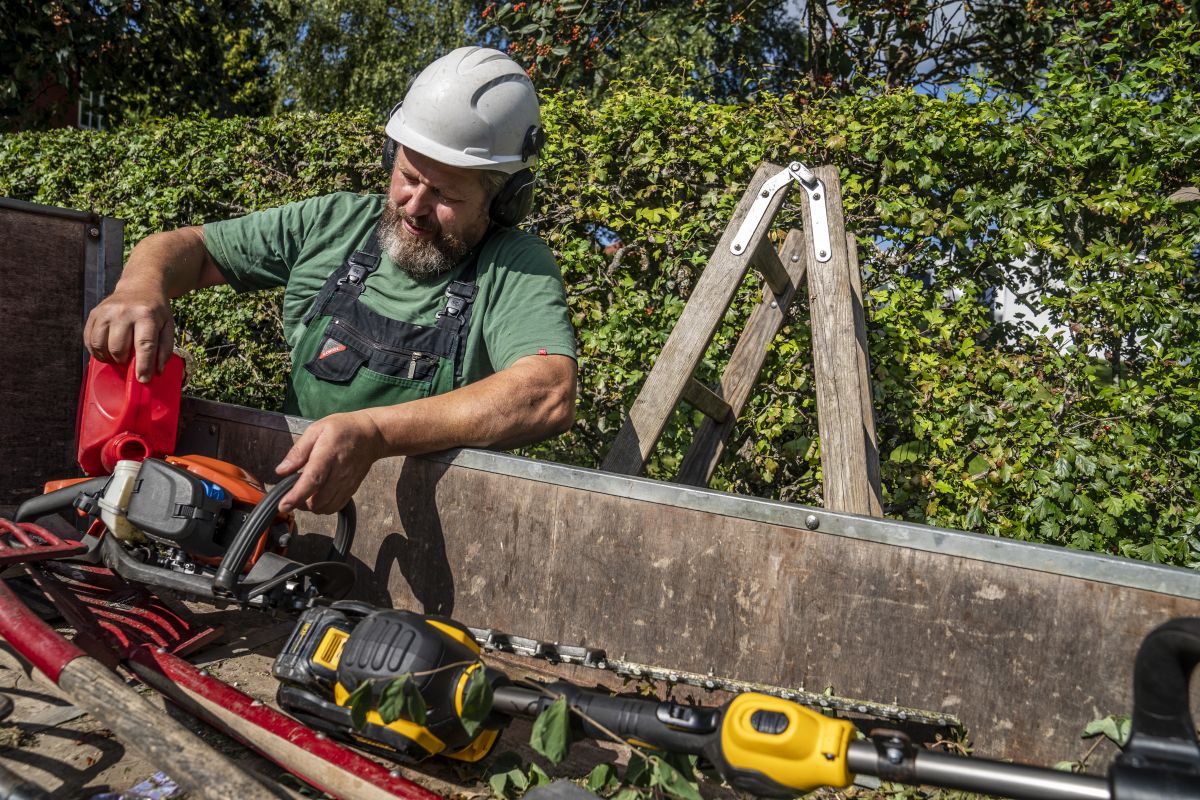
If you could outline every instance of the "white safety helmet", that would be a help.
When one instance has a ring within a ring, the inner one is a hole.
[[[511,174],[534,166],[543,137],[540,128],[539,104],[533,84],[522,68],[500,50],[471,46],[457,49],[435,61],[425,68],[411,85],[402,103],[394,109],[386,125],[386,134],[395,142],[443,164],[459,167],[496,170]]]

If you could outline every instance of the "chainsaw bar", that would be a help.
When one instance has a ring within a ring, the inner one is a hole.
[[[475,641],[486,651],[495,651],[541,660],[607,671],[628,679],[661,681],[670,684],[681,684],[736,694],[750,692],[766,694],[818,709],[869,716],[896,722],[924,724],[939,727],[961,727],[961,721],[954,715],[832,695],[755,683],[608,658],[605,651],[597,648],[548,642],[488,629],[468,627]]]

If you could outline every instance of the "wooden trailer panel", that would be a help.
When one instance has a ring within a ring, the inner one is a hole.
[[[92,214],[0,198],[0,340],[2,344],[0,393],[0,449],[6,464],[0,472],[0,515],[8,516],[20,502],[39,492],[45,479],[79,474],[74,462],[75,412],[83,374],[82,325],[88,311],[114,286],[122,251],[122,222]]]
[[[980,754],[1045,764],[1082,755],[1080,732],[1095,717],[1130,711],[1133,657],[1144,634],[1171,617],[1200,614],[1200,577],[1193,572],[1085,553],[744,497],[481,451],[463,450],[429,457],[385,460],[375,466],[358,492],[358,534],[354,548],[362,598],[447,615],[470,625],[603,648],[616,658],[817,691],[952,713],[964,721]],[[208,452],[268,477],[305,421],[194,400],[186,405],[183,451]],[[327,544],[323,536],[302,537],[297,552],[319,556]],[[301,529],[332,531],[332,518],[303,517]]]

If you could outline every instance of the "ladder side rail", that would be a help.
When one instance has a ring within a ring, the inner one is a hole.
[[[871,515],[882,517],[882,497],[880,464],[876,431],[872,389],[870,381],[871,368],[867,335],[860,266],[857,251],[857,242],[853,232],[847,231],[845,235],[853,302],[859,373],[862,377],[861,381],[863,430],[868,482],[871,494]]]
[[[723,455],[730,435],[756,383],[765,361],[768,347],[787,321],[788,311],[799,288],[803,283],[809,261],[802,231],[791,229],[779,253],[779,259],[787,271],[790,281],[783,294],[775,294],[769,285],[764,286],[764,299],[751,314],[722,375],[717,392],[731,407],[732,413],[724,422],[716,422],[707,418],[703,420],[692,443],[683,460],[676,482],[688,485],[707,486]]]
[[[872,486],[871,474],[878,476],[878,454],[873,434],[874,427],[864,349],[865,327],[858,281],[851,276],[851,257],[848,251],[840,183],[836,167],[826,165],[814,170],[823,184],[831,245],[830,258],[823,262],[814,260],[807,270],[810,298],[814,374],[823,477],[823,502],[826,509],[875,516],[882,516],[881,495],[877,478]],[[809,204],[802,205],[806,250],[812,251],[812,225]]]
[[[764,163],[756,172],[712,256],[701,274],[685,307],[625,419],[601,468],[606,471],[635,475],[640,473],[681,398],[685,389],[750,266],[761,239],[766,236],[788,193],[787,185],[775,194],[744,252],[735,256],[730,249],[763,184],[782,170],[780,166]]]

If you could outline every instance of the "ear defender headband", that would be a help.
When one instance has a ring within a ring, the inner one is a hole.
[[[385,142],[382,151],[382,157],[381,162],[386,173],[390,176],[394,167],[395,159],[398,148],[398,142],[385,134]],[[387,117],[389,121],[395,114],[398,109],[404,104],[402,100],[393,106]]]
[[[524,168],[511,175],[493,199],[489,207],[489,218],[498,225],[512,227],[522,221],[532,210],[535,177],[532,169]],[[540,126],[531,126],[527,131],[522,148],[522,161],[527,162],[538,155],[545,142],[545,134]],[[399,143],[388,135],[383,145],[381,161],[384,170],[390,175],[394,168]],[[395,104],[388,116],[389,120],[403,104]]]

